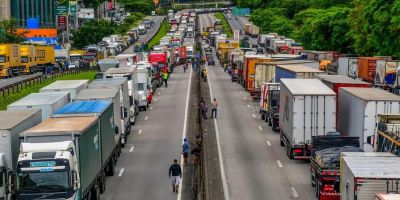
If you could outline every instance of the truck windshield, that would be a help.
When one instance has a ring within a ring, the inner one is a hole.
[[[93,55],[88,56],[90,55],[84,55],[83,58],[85,60],[95,60],[95,56]]]
[[[71,62],[75,62],[80,60],[81,58],[81,56],[70,56],[70,58]]]
[[[138,91],[144,91],[144,83],[138,83]]]
[[[67,191],[70,187],[70,177],[68,171],[53,171],[51,172],[19,172],[17,178],[17,188],[21,193],[28,192],[30,193],[35,192],[39,193],[44,192],[63,192]]]
[[[28,63],[29,62],[29,58],[26,56],[22,56],[21,58],[21,62],[24,63]]]
[[[2,63],[6,62],[6,57],[4,56],[0,56],[0,63]]]

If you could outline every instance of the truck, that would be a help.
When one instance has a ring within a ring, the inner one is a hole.
[[[344,156],[342,162],[341,170],[340,193],[342,199],[353,200],[374,199],[376,193],[399,193],[400,172],[396,170],[400,164],[400,158],[396,156],[392,157],[383,157],[379,156],[373,157],[358,157]]]
[[[149,105],[148,98],[148,96],[150,92],[150,86],[148,83],[148,66],[146,65],[137,65],[137,72],[135,73],[136,77],[135,76],[136,82],[135,90],[139,93],[138,94],[139,107],[146,111]]]
[[[261,63],[272,62],[273,60],[272,58],[268,57],[265,55],[250,55],[246,54],[244,57],[244,62],[243,71],[244,81],[243,85],[247,91],[249,91],[252,96],[257,96],[256,92],[254,89],[256,70],[255,65]]]
[[[0,77],[3,78],[8,78],[18,74],[19,70],[21,66],[20,45],[18,44],[0,44]]]
[[[398,66],[400,65],[400,61],[396,60],[387,61],[385,60],[377,60],[376,71],[374,81],[374,85],[377,86],[387,89],[392,88],[395,83]]]
[[[36,199],[89,199],[100,200],[100,193],[104,192],[106,187],[106,175],[114,175],[116,157],[113,157],[112,153],[116,146],[113,139],[114,135],[114,131],[111,127],[112,120],[106,120],[110,125],[108,130],[101,129],[101,122],[99,116],[80,116],[78,117],[72,117],[50,118],[38,125],[21,133],[20,138],[21,144],[15,177],[16,186],[15,189],[16,198],[21,200]]]
[[[358,78],[358,57],[340,57],[339,56],[338,61],[337,75],[348,76],[352,78]]]
[[[83,60],[83,56],[85,53],[85,51],[83,50],[70,50],[70,56],[69,54],[70,61],[70,65],[69,67],[71,68],[80,67],[82,66],[79,66],[81,61]]]
[[[375,199],[373,200],[391,200],[400,199],[400,194],[393,194],[391,193],[387,194],[383,194],[379,193],[375,195]]]
[[[249,28],[249,32],[247,34],[251,36],[253,38],[257,38],[259,34],[260,30],[258,26],[254,25],[251,25]]]
[[[66,104],[70,102],[70,97],[69,92],[50,92],[48,93],[32,93],[13,103],[8,105],[7,108],[8,111],[22,110],[31,109],[40,109],[41,111],[42,116],[42,120],[48,119],[55,111],[62,107]]]
[[[400,156],[400,140],[399,136],[400,120],[400,115],[398,114],[379,114],[376,118],[377,123],[377,127],[375,131],[376,141],[375,139],[374,151],[379,152],[390,152],[398,156]]]
[[[146,30],[145,24],[140,24],[138,25],[139,35],[145,35],[147,32],[147,28]]]
[[[50,72],[52,71],[54,66],[55,66],[55,51],[53,46],[35,46],[35,52],[37,68],[37,71],[46,72],[46,73]]]
[[[39,91],[40,93],[57,92],[69,92],[70,98],[73,99],[74,99],[77,94],[88,85],[89,81],[89,80],[84,79],[86,80],[61,80],[54,82],[51,84],[40,89]]]
[[[309,67],[305,65],[279,65],[281,66],[276,66],[275,71],[275,82],[280,82],[282,78],[286,78],[303,79],[310,79],[315,78],[315,75],[323,74],[326,72],[321,71],[321,70]]]
[[[107,59],[103,59],[99,60],[98,64],[100,69],[100,72],[98,72],[98,78],[102,78],[104,72],[111,68],[118,68],[120,63],[118,59],[114,58],[105,58]]]
[[[194,27],[188,27],[186,33],[186,37],[190,38],[194,38],[195,36],[195,32]]]
[[[0,111],[0,133],[2,136],[0,139],[1,146],[0,144],[0,158],[2,162],[0,162],[1,171],[0,186],[0,198],[4,199],[10,199],[12,195],[9,190],[6,186],[9,181],[9,175],[15,171],[17,164],[19,152],[20,145],[19,140],[19,134],[24,131],[42,122],[41,115],[41,111],[38,109],[26,109],[28,110],[10,111]]]
[[[103,88],[95,89],[89,88],[83,90],[78,94],[74,100],[74,102],[92,100],[101,100],[110,101],[113,103],[114,117],[113,116],[114,123],[120,127],[117,134],[115,134],[115,143],[120,143],[123,148],[127,141],[127,137],[125,128],[128,120],[127,117],[128,117],[127,108],[122,107],[120,100],[120,93],[119,88]]]
[[[316,136],[312,137],[312,141],[313,147],[310,160],[311,186],[315,187],[316,197],[320,200],[328,199],[335,200],[340,200],[340,194],[339,190],[340,184],[340,156],[341,152],[363,152],[359,147],[359,137],[352,137],[340,136],[340,133],[330,133],[325,136]]]
[[[365,81],[370,82],[368,83],[373,83],[375,77],[376,71],[377,62],[378,60],[382,60],[385,58],[379,57],[359,57],[358,66],[358,76]]]
[[[55,49],[55,61],[57,65],[58,63],[58,66],[61,62],[64,66],[59,66],[60,70],[62,68],[64,68],[64,70],[68,68],[68,64],[70,63],[69,55],[69,51],[66,49]]]
[[[377,127],[376,118],[377,114],[396,114],[400,113],[400,97],[398,96],[383,90],[375,88],[361,88],[343,87],[339,88],[338,107],[338,119],[347,119],[338,121],[338,131],[347,136],[351,136],[360,137],[360,145],[363,150],[367,152],[373,151],[373,147],[375,139],[374,133]]]
[[[134,101],[133,97],[129,95],[129,91],[128,82],[127,78],[120,77],[122,78],[115,78],[97,79],[93,81],[89,84],[87,88],[91,89],[110,88],[119,88],[120,92],[120,99],[121,105],[125,108],[129,108],[129,120],[131,125],[134,125],[136,121],[136,115],[138,115],[138,107],[137,102]],[[128,129],[129,131],[129,127],[125,127]]]
[[[35,46],[31,45],[21,45],[20,48],[20,52],[22,68],[21,67],[19,73],[24,74],[31,74],[36,72],[36,65],[37,65],[36,61],[35,50]]]
[[[312,136],[318,136],[325,135],[330,132],[336,132],[336,110],[334,105],[336,104],[336,94],[319,80],[315,79],[281,79],[279,120],[280,130],[280,142],[281,146],[285,146],[287,155],[291,159],[309,159],[311,155],[312,145]]]
[[[271,125],[274,132],[279,132],[279,107],[280,99],[279,101],[280,93],[280,83],[273,83],[263,82],[261,89],[260,106],[261,119],[266,121],[270,127]]]

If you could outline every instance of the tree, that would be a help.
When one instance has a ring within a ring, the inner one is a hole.
[[[82,26],[77,30],[73,32],[73,38],[72,36],[73,46],[77,48],[82,48],[90,44],[95,44],[100,41],[101,41],[102,38],[112,34],[115,32],[116,25],[112,23],[104,20],[91,20],[93,21],[88,21]]]
[[[14,18],[9,19],[1,20],[0,21],[0,43],[20,43],[26,40],[25,36],[26,32],[27,31],[17,31],[18,25],[18,20]]]

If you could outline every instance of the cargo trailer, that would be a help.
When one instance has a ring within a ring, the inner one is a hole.
[[[138,100],[139,108],[142,108],[145,112],[149,106],[148,97],[148,96],[150,92],[149,78],[148,73],[149,75],[149,67],[148,65],[140,64],[142,65],[137,65],[137,70],[135,74],[136,76],[135,75],[136,84],[135,89],[138,93]]]
[[[243,72],[244,80],[244,85],[243,85],[247,91],[249,91],[253,96],[255,92],[254,89],[256,70],[255,65],[258,64],[262,63],[271,62],[273,61],[272,58],[268,57],[265,55],[245,55],[244,58]]]
[[[89,80],[60,80],[40,89],[39,91],[40,93],[55,92],[69,92],[71,100],[72,99],[74,99],[77,94],[83,89],[86,87],[89,82]]]
[[[264,82],[261,88],[260,108],[261,118],[261,119],[266,121],[270,127],[271,125],[274,132],[279,132],[279,110],[280,84],[278,83],[270,83]]]
[[[336,99],[336,94],[332,90],[317,79],[281,79],[279,121],[281,136],[280,135],[281,146],[285,146],[287,154],[290,159],[309,159],[311,155],[312,145],[312,136],[318,136],[325,135],[330,132],[336,132],[336,127],[335,123],[336,119],[335,109]]]
[[[395,95],[380,89],[374,88],[359,88],[343,87],[339,88],[338,109],[338,131],[347,136],[351,136],[360,137],[360,145],[363,150],[368,152],[373,150],[372,145],[374,142],[374,136],[376,125],[376,116],[379,114],[396,114],[400,113],[400,96]]]
[[[316,78],[313,76],[321,74],[325,74],[325,72],[321,71],[321,70],[309,67],[305,65],[277,65],[275,68],[275,82],[279,83],[282,78],[304,79],[309,79]]]
[[[341,170],[341,176],[340,191],[342,199],[351,200],[366,200],[373,199],[377,193],[399,193],[400,169],[398,166],[400,165],[400,157],[353,157],[345,156],[342,161]]]
[[[359,59],[358,72],[358,76],[364,80],[368,82],[373,83],[375,77],[377,62],[378,60],[382,60],[385,58],[377,57],[360,57]]]
[[[129,121],[127,118],[127,109],[126,109],[121,106],[120,99],[120,93],[119,88],[103,88],[101,89],[85,89],[83,90],[79,93],[78,94],[74,100],[75,102],[79,101],[94,100],[103,100],[110,101],[113,103],[114,117],[114,124],[118,125],[118,134],[115,135],[115,144],[121,143],[123,147],[124,146],[126,142],[127,137],[126,130],[126,124],[128,123],[129,125]]]
[[[358,78],[358,57],[339,57],[338,62],[337,75],[348,76],[352,78]]]
[[[16,199],[93,199],[98,200],[100,193],[104,192],[105,188],[105,175],[109,168],[108,164],[103,165],[102,154],[102,149],[107,149],[112,148],[116,145],[112,139],[114,134],[110,131],[101,131],[99,117],[93,116],[89,117],[77,117],[51,118],[32,128],[20,134],[21,145],[16,174]]]
[[[28,129],[42,122],[41,115],[41,111],[38,109],[27,109],[29,110],[11,111],[0,111],[0,133],[2,137],[0,137],[0,158],[1,178],[0,180],[3,184],[0,185],[0,199],[10,199],[9,197],[11,195],[8,189],[4,183],[8,183],[10,181],[8,176],[13,173],[17,165],[18,158],[19,152],[20,147],[19,134]]]
[[[400,114],[398,113],[396,114],[379,114],[376,118],[377,126],[375,134],[376,138],[374,147],[374,151],[379,152],[390,152],[398,156],[400,156]]]
[[[54,112],[70,102],[70,97],[69,92],[52,92],[50,93],[32,93],[25,97],[7,106],[7,110],[11,111],[14,110],[37,109],[41,109],[42,119],[43,120],[45,120],[49,118]]]
[[[377,60],[376,71],[374,80],[374,84],[381,87],[386,88],[390,88],[395,84],[396,78],[397,70],[400,65],[400,61],[393,60],[389,61],[383,60]]]

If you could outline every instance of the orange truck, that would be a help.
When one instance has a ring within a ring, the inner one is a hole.
[[[35,73],[36,71],[36,66],[37,66],[35,57],[35,46],[31,45],[21,45],[20,50],[21,61],[22,67],[20,70],[20,73],[24,74],[28,74]]]
[[[18,75],[19,71],[21,67],[20,46],[19,44],[0,44],[0,77],[4,78],[11,77],[14,75]]]
[[[41,71],[43,72],[48,67],[53,68],[55,64],[55,51],[53,46],[35,46],[35,50],[37,67],[37,71]]]
[[[386,58],[380,57],[360,57],[359,59],[358,76],[364,80],[370,83],[373,83],[375,76],[376,72],[377,60],[382,60]]]
[[[259,94],[256,94],[255,88],[254,86],[255,82],[256,68],[256,64],[261,63],[273,62],[273,59],[264,55],[245,55],[244,58],[243,72],[244,80],[244,86],[247,91],[249,91],[252,96],[259,96]]]

